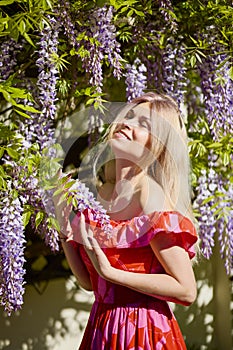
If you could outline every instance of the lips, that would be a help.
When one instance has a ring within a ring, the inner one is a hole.
[[[115,136],[117,134],[120,138],[124,138],[130,140],[131,140],[129,136],[122,130],[119,130],[115,132]]]

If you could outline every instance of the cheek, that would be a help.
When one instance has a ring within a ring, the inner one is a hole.
[[[150,144],[151,144],[151,140],[150,133],[147,132],[149,131],[141,131],[139,137],[138,136],[138,141],[139,143],[147,148],[149,148]]]

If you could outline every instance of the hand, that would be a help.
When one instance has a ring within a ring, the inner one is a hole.
[[[111,280],[114,275],[114,273],[116,269],[112,267],[110,263],[97,241],[93,236],[93,232],[89,225],[85,223],[85,218],[84,214],[81,213],[79,222],[80,226],[79,228],[80,230],[81,242],[85,248],[86,252],[90,259],[94,267],[98,273],[101,277],[107,280]]]

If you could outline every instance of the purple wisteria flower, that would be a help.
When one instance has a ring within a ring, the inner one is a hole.
[[[24,273],[25,275],[24,264],[25,260],[24,255],[25,242],[23,219],[22,217],[23,211],[22,203],[24,202],[21,197],[12,199],[12,193],[7,191],[1,199],[0,233],[0,261],[1,265],[0,272],[0,303],[4,308],[8,315],[13,311],[20,309],[23,303],[24,286]],[[8,181],[8,188],[11,188],[12,184]]]
[[[109,7],[105,6],[94,11],[90,19],[89,28],[86,33],[89,38],[89,42],[85,44],[88,46],[87,48],[90,54],[90,57],[84,58],[84,65],[87,70],[91,75],[90,81],[91,85],[95,86],[97,92],[102,93],[103,77],[102,64],[106,58],[110,65],[113,69],[113,75],[118,79],[120,79],[122,72],[122,65],[121,63],[122,59],[120,53],[120,45],[116,39],[116,30],[115,26],[112,22],[113,14],[113,7],[111,6]]]
[[[208,169],[210,171],[202,170],[198,180],[198,185],[196,188],[197,192],[197,196],[195,201],[195,205],[200,213],[200,217],[198,217],[199,229],[199,234],[201,241],[201,249],[205,258],[209,259],[213,252],[213,248],[215,243],[214,238],[216,231],[216,220],[214,216],[215,209],[211,208],[214,203],[213,198],[206,202],[206,198],[212,197],[218,185],[216,174],[213,169]]]
[[[233,209],[232,211],[233,203],[233,186],[227,176],[217,172],[217,157],[212,153],[208,156],[209,164],[209,170],[201,170],[201,176],[198,177],[197,196],[194,204],[200,215],[198,218],[199,226],[199,233],[201,241],[201,250],[204,256],[208,259],[211,257],[215,243],[215,239],[218,239],[220,246],[220,254],[225,263],[226,272],[230,274],[233,267],[233,263],[232,259],[233,253]]]
[[[39,57],[36,62],[39,72],[37,84],[39,91],[40,102],[42,109],[42,119],[53,120],[56,112],[56,107],[55,102],[57,101],[56,94],[56,84],[58,76],[58,71],[56,65],[54,61],[54,57],[57,53],[58,49],[58,39],[60,24],[55,18],[48,16],[47,19],[49,23],[45,23],[44,27],[40,33],[40,40],[38,44],[38,55]]]
[[[63,174],[62,181],[66,180],[66,187],[69,187],[67,195],[67,201],[71,200],[72,205],[74,210],[79,212],[83,212],[89,209],[93,214],[93,220],[99,223],[102,228],[106,234],[110,237],[112,230],[112,226],[110,222],[110,217],[108,216],[106,211],[100,203],[95,199],[94,194],[90,191],[88,187],[78,179],[74,180],[69,178],[67,175]]]
[[[150,40],[148,40],[145,47],[145,51],[140,53],[140,59],[145,64],[147,71],[148,87],[155,89],[159,92],[166,93],[175,99],[180,106],[184,102],[187,89],[188,80],[187,79],[186,56],[186,48],[183,42],[183,38],[180,36],[176,38],[171,35],[162,39],[163,33],[159,32],[152,25],[144,30],[151,32]],[[159,43],[162,41],[167,40],[162,44]]]
[[[45,241],[46,244],[50,247],[51,251],[55,252],[59,251],[59,236],[57,230],[50,225],[49,226],[50,218],[55,216],[53,211],[51,213],[52,201],[52,195],[43,189],[40,185],[38,180],[39,174],[36,172],[33,177],[32,175],[29,176],[25,175],[23,179],[24,183],[24,189],[22,193],[26,203],[30,205],[33,209],[33,213],[31,217],[31,225],[35,232],[41,236]],[[39,224],[40,225],[36,225],[37,218],[37,214],[42,212],[43,218]],[[50,210],[46,210],[49,206]]]
[[[4,41],[1,45],[0,50],[0,58],[1,56],[0,63],[0,81],[3,81],[8,79],[11,74],[15,72],[14,69],[17,65],[17,61],[16,57],[17,55],[20,51],[22,47],[22,45],[11,38],[8,38],[10,39]]]
[[[224,178],[219,176],[218,187],[218,191],[221,192],[222,198],[221,196],[218,202],[218,209],[221,210],[223,215],[217,220],[218,235],[218,239],[220,246],[220,252],[221,258],[225,261],[225,265],[226,271],[229,276],[232,271],[233,267],[233,259],[232,261],[233,253],[233,195],[233,186],[227,177]]]
[[[126,94],[128,101],[131,101],[132,99],[137,97],[141,95],[147,87],[147,78],[146,74],[147,70],[145,65],[141,62],[139,58],[136,58],[133,64],[132,65],[128,64],[126,66],[126,71],[127,69],[125,82],[126,84]]]
[[[219,54],[222,50],[221,45],[213,40],[209,38],[211,46],[210,49],[211,51],[206,58],[203,58],[202,63],[198,63],[198,69],[200,73],[201,81],[201,86],[204,100],[205,112],[206,117],[213,139],[217,141],[221,137],[231,133],[233,125],[233,121],[232,117],[233,113],[233,82],[229,75],[230,64],[227,60],[225,54]]]
[[[171,36],[167,41],[165,48],[163,50],[162,55],[161,66],[163,67],[162,71],[163,73],[162,84],[163,90],[177,101],[179,105],[184,101],[184,96],[186,92],[187,88],[186,67],[185,62],[186,64],[186,48],[182,43],[182,39],[180,36],[177,41]]]
[[[57,5],[57,7],[56,12],[58,16],[57,21],[62,25],[64,29],[64,33],[67,37],[68,38],[71,45],[77,49],[79,46],[77,39],[78,33],[72,20],[70,12],[71,5],[69,1],[64,0],[60,0]]]
[[[178,29],[177,23],[173,15],[172,17],[172,12],[174,15],[174,12],[171,1],[169,0],[159,0],[160,12],[163,14],[165,21],[169,27],[172,31],[172,32],[176,32]]]

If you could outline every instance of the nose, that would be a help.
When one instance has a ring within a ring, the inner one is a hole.
[[[133,123],[131,123],[127,120],[128,121],[124,120],[126,121],[122,121],[121,126],[122,126],[127,129],[130,129],[131,128],[131,124]]]
[[[122,120],[121,123],[120,121],[116,127],[116,130],[127,129],[125,130],[130,130],[131,128],[131,126],[128,122],[128,120]]]

